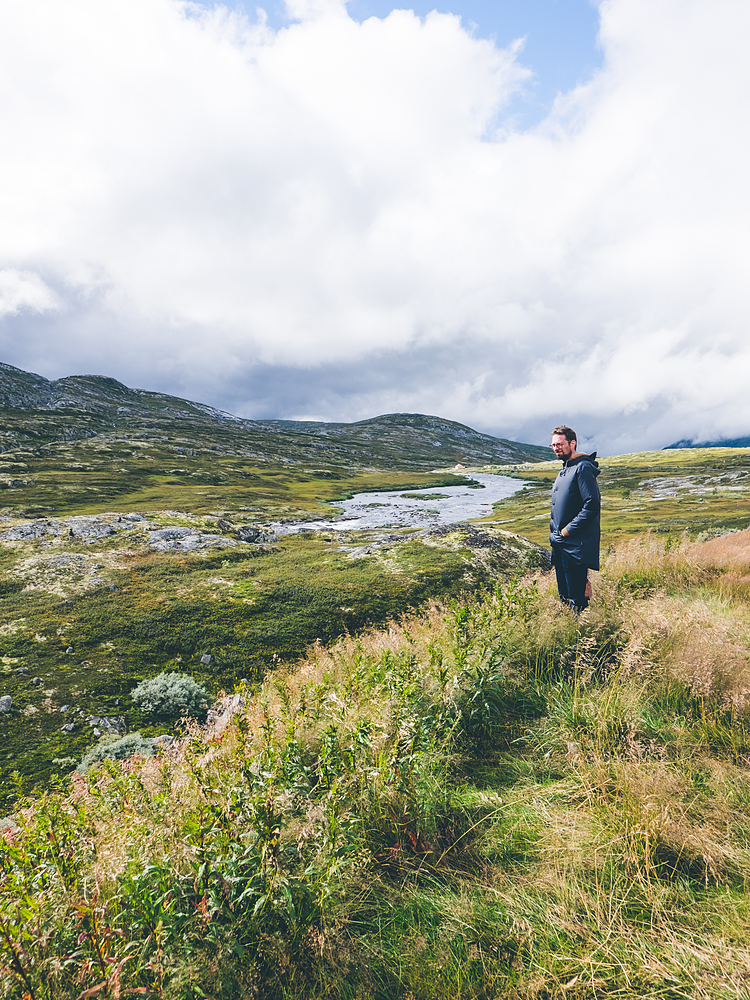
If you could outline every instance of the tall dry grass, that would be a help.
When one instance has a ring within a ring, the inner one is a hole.
[[[605,603],[617,603],[628,642],[623,655],[623,666],[628,672],[643,675],[656,670],[685,684],[698,697],[718,703],[727,710],[745,713],[750,695],[750,606],[747,600],[750,584],[750,531],[744,531],[699,543],[683,538],[670,545],[657,534],[631,540],[608,555],[600,578],[599,597]]]
[[[434,603],[386,627],[311,648],[300,663],[274,669],[256,690],[242,689],[242,711],[209,728],[192,730],[167,757],[96,768],[70,792],[20,810],[1,868],[0,914],[32,990],[6,953],[0,972],[8,998],[63,999],[134,989],[164,1000],[330,998],[440,1000],[638,998],[717,1000],[750,994],[750,745],[747,698],[750,619],[741,577],[750,539],[731,536],[699,545],[651,536],[623,545],[607,557],[589,610],[577,618],[559,604],[551,576],[532,576],[463,602]],[[110,922],[97,938],[89,922],[99,913]],[[64,835],[66,847],[55,855],[49,837]],[[96,946],[112,957],[97,967]]]

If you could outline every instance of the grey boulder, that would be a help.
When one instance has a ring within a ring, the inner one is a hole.
[[[255,543],[271,543],[279,541],[278,536],[274,533],[257,528],[253,526],[246,525],[237,528],[237,536],[240,541]]]
[[[177,526],[157,529],[149,531],[149,542],[151,547],[159,551],[197,551],[208,548],[216,548],[235,547],[238,543],[221,535],[203,533],[191,528]]]

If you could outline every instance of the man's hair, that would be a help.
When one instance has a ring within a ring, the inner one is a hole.
[[[560,425],[552,430],[552,435],[563,435],[569,443],[575,440],[577,443],[577,435],[573,429],[566,425]]]

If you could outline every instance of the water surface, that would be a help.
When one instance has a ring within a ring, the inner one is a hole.
[[[401,490],[357,494],[349,500],[336,502],[335,506],[343,508],[343,514],[334,518],[283,526],[276,530],[286,534],[309,530],[352,530],[356,529],[421,527],[458,522],[481,517],[491,513],[493,504],[516,493],[527,485],[526,481],[490,474],[472,474],[470,478],[477,486],[460,485],[432,487],[416,490]]]

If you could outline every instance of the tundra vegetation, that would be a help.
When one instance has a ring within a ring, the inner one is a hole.
[[[380,534],[310,534],[270,544],[243,541],[272,524],[332,515],[330,503],[362,491],[438,487],[463,481],[443,467],[457,463],[539,459],[545,449],[492,438],[457,423],[419,414],[395,414],[349,424],[241,420],[189,401],[131,389],[112,379],[95,376],[72,377],[53,382],[0,363],[0,609],[0,696],[13,698],[13,711],[1,714],[0,807],[74,765],[90,750],[102,718],[119,720],[148,739],[172,730],[175,719],[159,718],[130,702],[133,687],[161,672],[188,672],[212,695],[245,679],[253,685],[270,665],[297,659],[316,640],[327,643],[345,632],[386,620],[433,596],[462,593],[489,582],[509,560],[487,557],[454,539],[433,540],[408,531]],[[149,544],[150,527],[211,534],[215,543],[198,551],[158,550]],[[514,564],[526,565],[534,547],[510,538],[503,548]],[[33,526],[24,536],[13,530],[19,525]]]
[[[243,685],[208,727],[194,726],[160,755],[102,762],[34,799],[20,801],[4,828],[0,916],[4,996],[21,999],[141,995],[162,998],[586,998],[735,998],[750,991],[750,842],[749,535],[743,531],[702,543],[651,536],[619,544],[596,579],[593,606],[577,619],[558,605],[549,575],[531,573],[478,595],[427,604],[387,626],[312,647],[304,659],[276,669],[255,685]]]

